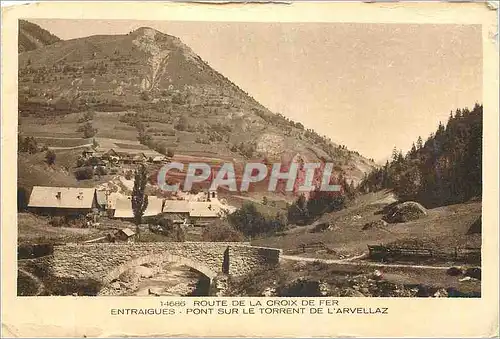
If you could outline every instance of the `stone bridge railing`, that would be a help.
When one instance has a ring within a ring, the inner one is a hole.
[[[146,263],[174,262],[188,266],[200,272],[211,280],[219,274],[228,274],[234,276],[243,275],[263,266],[279,264],[281,249],[250,246],[248,243],[198,242],[159,242],[141,243],[105,243],[83,244],[68,244],[60,246],[54,246],[53,254],[50,259],[49,265],[52,275],[56,277],[78,279],[92,279],[104,283],[108,283],[132,267]]]

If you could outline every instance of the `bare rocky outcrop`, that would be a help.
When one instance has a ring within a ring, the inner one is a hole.
[[[148,56],[147,63],[150,68],[143,82],[143,90],[150,90],[155,89],[158,84],[159,80],[164,74],[170,52],[169,50],[164,49],[161,45],[156,42],[155,38],[157,31],[150,28],[144,28],[141,35],[138,36],[133,42],[136,46]]]
[[[426,209],[420,204],[416,202],[411,201],[407,201],[399,204],[396,204],[389,208],[387,213],[383,218],[386,222],[391,223],[401,223],[409,221],[418,219],[427,215]]]

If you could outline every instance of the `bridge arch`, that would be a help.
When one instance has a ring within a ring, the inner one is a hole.
[[[121,274],[134,267],[149,263],[161,263],[166,262],[175,263],[187,266],[197,271],[208,278],[211,283],[218,273],[209,267],[201,263],[186,257],[175,255],[168,253],[163,253],[161,254],[152,254],[135,258],[116,267],[107,273],[104,277],[100,279],[104,284],[108,284],[112,281],[118,278]]]

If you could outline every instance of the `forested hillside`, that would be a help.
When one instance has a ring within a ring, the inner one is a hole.
[[[428,207],[440,206],[463,202],[475,197],[480,197],[482,190],[482,120],[483,105],[476,104],[472,111],[467,108],[457,110],[454,115],[452,111],[445,127],[441,122],[435,133],[432,133],[424,143],[421,137],[412,146],[411,150],[404,156],[401,151],[393,150],[392,159],[386,163],[384,167],[373,171],[365,177],[359,188],[364,192],[372,192],[387,188],[393,189],[402,200],[416,200]]]
[[[52,44],[61,40],[60,38],[52,34],[46,30],[35,24],[24,20],[19,20],[19,36],[18,45],[19,53],[34,50],[41,47]]]

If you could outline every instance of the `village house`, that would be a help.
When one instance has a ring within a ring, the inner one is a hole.
[[[94,149],[90,147],[86,147],[82,152],[82,156],[84,159],[88,159],[96,155],[94,154],[96,153]]]
[[[214,220],[221,217],[225,212],[225,210],[231,211],[235,210],[230,206],[222,205],[219,201],[212,198],[212,201],[199,201],[177,200],[165,200],[163,210],[163,214],[177,217],[180,220],[172,220],[175,222],[181,222],[180,218],[189,220],[192,224],[203,224]]]
[[[97,200],[95,188],[56,187],[34,186],[31,193],[28,208],[31,212],[50,216],[60,215],[71,216],[84,215],[92,212],[96,212],[99,206]]]
[[[116,199],[114,213],[113,218],[133,220],[134,216],[132,205],[132,198],[129,196]],[[148,205],[142,217],[148,217],[155,216],[162,213],[163,199],[153,196],[148,196]]]
[[[101,149],[100,151],[96,152],[96,156],[97,156],[104,160],[108,160],[111,163],[117,164],[120,160],[120,157],[116,151],[113,150],[115,149],[110,149],[105,151]]]
[[[220,204],[209,202],[198,202],[194,201],[189,203],[190,210],[189,212],[189,216],[191,223],[196,224],[204,224],[212,221],[221,217],[223,210]]]
[[[120,148],[114,148],[98,147],[97,149],[91,156],[108,161],[115,164],[121,163],[122,164],[130,164],[128,165],[138,164],[147,162],[160,164],[169,160],[167,157],[156,151],[150,149],[146,149]]]
[[[163,208],[163,214],[168,215],[174,217],[173,222],[176,223],[183,223],[187,218],[188,220],[190,210],[189,201],[183,200],[165,200]]]
[[[137,164],[143,163],[147,161],[147,159],[146,155],[142,152],[132,156],[132,163]]]
[[[160,155],[158,156],[150,157],[148,161],[156,164],[160,164],[168,161],[168,158],[166,156]]]

